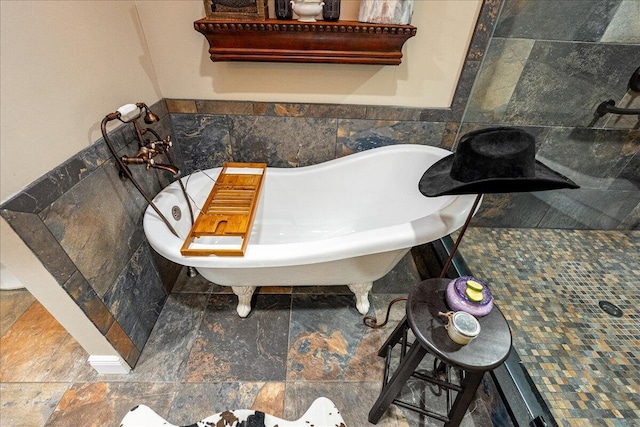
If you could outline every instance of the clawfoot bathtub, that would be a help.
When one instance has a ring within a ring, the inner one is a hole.
[[[316,165],[297,168],[267,168],[262,191],[245,256],[182,256],[180,249],[191,227],[187,204],[177,181],[161,191],[153,201],[181,237],[176,237],[150,206],[144,214],[144,231],[152,247],[162,256],[181,265],[195,267],[204,278],[219,285],[230,286],[239,299],[237,311],[242,318],[249,314],[252,295],[257,286],[348,285],[356,297],[356,308],[364,315],[369,309],[368,295],[374,281],[387,274],[413,246],[439,239],[462,226],[472,206],[475,195],[428,198],[419,193],[418,183],[425,170],[435,162],[451,152],[430,146],[402,144],[368,150]],[[205,201],[221,168],[215,168],[182,178],[196,211]]]

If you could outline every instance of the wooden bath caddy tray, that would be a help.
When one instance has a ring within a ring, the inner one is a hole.
[[[267,166],[263,163],[240,163],[226,162],[224,166],[181,249],[182,256],[206,256],[210,255],[229,256],[243,256],[248,242]]]

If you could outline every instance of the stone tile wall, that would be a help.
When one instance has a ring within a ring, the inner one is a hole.
[[[610,115],[597,119],[594,115],[597,106],[605,100],[614,99],[619,107],[640,108],[640,94],[627,93],[627,85],[631,76],[640,65],[640,4],[634,0],[570,0],[558,1],[506,0],[475,85],[460,129],[461,133],[487,126],[518,126],[527,129],[538,138],[538,159],[569,177],[582,187],[577,190],[486,196],[482,210],[474,222],[476,226],[561,228],[570,229],[639,229],[640,223],[640,117]]]
[[[45,175],[0,207],[0,213],[100,331],[131,366],[135,364],[179,272],[179,267],[156,255],[146,241],[142,227],[142,217],[147,203],[130,182],[120,180],[116,164],[105,142],[101,139]],[[154,195],[169,182],[166,173],[132,166],[132,172],[148,194]],[[110,138],[121,155],[132,155],[137,149],[132,125],[123,125],[110,133]],[[163,100],[151,108],[163,119],[154,127],[162,137],[173,132],[165,104]]]

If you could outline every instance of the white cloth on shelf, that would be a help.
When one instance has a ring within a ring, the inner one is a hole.
[[[413,6],[414,0],[361,0],[358,19],[360,22],[390,24],[399,24],[403,25],[410,24],[413,10]]]

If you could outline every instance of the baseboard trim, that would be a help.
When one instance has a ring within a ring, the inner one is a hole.
[[[114,375],[117,374],[128,374],[131,370],[128,364],[118,356],[104,355],[90,355],[88,359],[89,364],[100,374]]]

